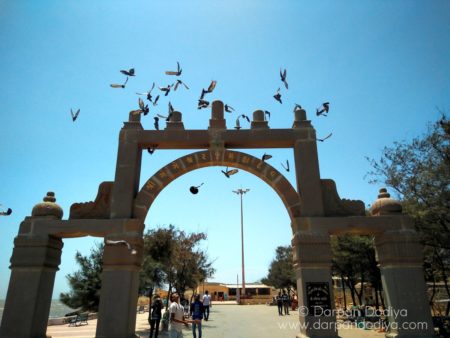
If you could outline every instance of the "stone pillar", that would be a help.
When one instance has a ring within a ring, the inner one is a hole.
[[[301,139],[295,142],[294,149],[294,155],[296,175],[297,185],[297,190],[300,196],[302,205],[301,207],[303,216],[322,216],[324,213],[320,175],[316,141],[314,128],[310,125],[310,121],[302,121],[302,128],[309,129],[309,133],[310,137],[307,139]]]
[[[430,307],[427,294],[423,268],[423,247],[420,243],[417,233],[412,229],[387,231],[375,237],[376,249],[378,260],[380,264],[381,276],[388,309],[387,308],[390,328],[386,337],[394,338],[433,337],[433,326]]]
[[[15,239],[13,253],[11,259],[11,273],[1,325],[0,332],[0,338],[45,338],[56,271],[60,263],[61,253],[63,244],[61,239],[46,235],[38,236],[30,234],[35,218],[53,220],[62,218],[62,209],[55,202],[54,193],[48,193],[43,202],[38,204],[33,208],[32,217],[27,217],[21,224],[19,234]]]
[[[377,259],[380,264],[381,278],[388,308],[387,312],[389,320],[389,330],[385,337],[394,338],[433,337],[433,326],[424,277],[423,264],[423,247],[415,230],[413,220],[409,217],[402,215],[402,205],[394,199],[390,198],[390,195],[384,187],[370,209],[372,216],[378,217],[388,216],[401,219],[401,226],[375,236]]]
[[[308,218],[298,218],[293,224],[293,229],[294,235],[292,240],[294,264],[297,280],[299,308],[300,333],[296,336],[299,338],[322,337],[333,338],[338,336],[335,313],[334,312],[334,302],[333,287],[331,273],[332,253],[330,243],[330,237],[328,233],[318,233],[311,230],[306,230],[308,222]]]
[[[219,100],[216,100],[212,102],[211,107],[211,118],[209,121],[209,128],[207,129],[226,129],[226,121],[224,118],[224,106],[223,102]]]
[[[170,117],[169,121],[167,121],[165,130],[184,130],[184,125],[182,121],[182,113],[178,111],[174,111]]]
[[[116,170],[111,202],[111,218],[132,218],[133,203],[139,188],[139,184],[141,165],[142,151],[139,147],[137,141],[138,133],[143,130],[142,125],[138,122],[125,122],[125,125],[120,132],[119,139],[119,143]]]
[[[251,124],[251,129],[269,129],[268,125],[268,121],[265,120],[265,112],[261,110],[257,110],[253,112],[253,118]]]
[[[304,124],[308,122],[306,115],[306,111],[300,106],[297,106],[294,111],[294,119],[293,128],[299,128],[303,126]]]
[[[136,313],[139,283],[139,273],[141,269],[143,241],[140,236],[129,237],[117,236],[108,236],[106,240],[103,259],[102,286],[100,296],[100,300],[96,333],[96,338],[128,338],[135,337]],[[122,244],[108,244],[107,240],[124,240],[130,245],[131,249],[127,247],[126,243]]]

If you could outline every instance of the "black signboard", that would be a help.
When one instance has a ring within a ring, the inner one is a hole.
[[[308,312],[308,316],[325,316],[327,312],[329,313],[331,309],[331,303],[329,287],[329,283],[325,282],[306,282],[306,289]]]

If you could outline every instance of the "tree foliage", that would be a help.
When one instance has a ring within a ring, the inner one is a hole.
[[[380,298],[384,307],[384,301],[382,297],[381,275],[376,258],[374,246],[372,238],[365,236],[342,235],[344,236],[333,237],[331,242],[333,254],[332,267],[333,275],[341,278],[342,282],[349,288],[352,298],[353,304],[363,304],[363,292],[365,283],[369,282],[375,291],[375,303],[378,308]],[[359,282],[361,287],[356,287]]]
[[[60,293],[60,301],[71,308],[76,309],[80,308],[84,311],[88,311],[97,312],[99,303],[101,284],[102,261],[104,245],[101,243],[92,248],[89,256],[84,256],[79,252],[77,252],[75,257],[76,261],[80,266],[80,270],[72,274],[66,276],[71,290],[69,293]]]
[[[187,289],[194,289],[202,282],[208,278],[213,276],[215,270],[212,266],[213,262],[209,260],[206,252],[200,248],[200,243],[208,238],[205,233],[187,233],[171,225],[167,228],[160,228],[148,231],[144,236],[144,253],[145,257],[141,274],[141,290],[155,287],[159,287],[163,284],[167,284],[169,289],[169,293],[174,289],[182,296]]]
[[[261,279],[261,283],[272,286],[278,289],[287,289],[288,291],[292,289],[296,290],[297,286],[295,273],[293,265],[293,255],[292,248],[289,244],[288,246],[279,246],[276,248],[275,257],[272,261],[270,265],[267,277]]]
[[[205,233],[186,233],[170,225],[169,227],[149,230],[143,237],[144,243],[142,268],[140,274],[139,294],[152,293],[154,288],[168,285],[169,294],[173,288],[182,295],[189,288],[195,289],[199,284],[214,274],[213,262],[209,260],[206,252],[200,248],[201,242],[207,238]],[[81,269],[67,276],[71,291],[67,293],[60,293],[60,301],[71,308],[80,308],[84,311],[98,311],[99,300],[101,285],[102,261],[104,245],[100,244],[92,249],[89,256],[82,256],[78,251],[75,258]]]
[[[450,290],[447,284],[450,262],[450,233],[449,229],[450,211],[450,122],[444,113],[439,120],[429,125],[426,133],[409,141],[395,142],[393,146],[383,148],[380,160],[368,159],[373,169],[369,174],[371,183],[378,184],[382,183],[394,190],[402,202],[404,212],[414,218],[417,229],[426,248],[425,257],[426,279],[433,282],[443,281],[450,298]]]

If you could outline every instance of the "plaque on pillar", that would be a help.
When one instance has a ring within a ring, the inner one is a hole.
[[[329,282],[306,282],[306,292],[307,298],[308,316],[326,316],[331,310],[331,303],[329,287]]]

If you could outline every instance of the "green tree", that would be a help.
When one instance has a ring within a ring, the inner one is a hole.
[[[98,312],[98,309],[101,285],[102,261],[104,245],[101,243],[92,248],[89,256],[84,256],[79,252],[77,252],[75,257],[76,261],[80,266],[80,270],[72,274],[66,276],[71,290],[69,293],[60,293],[60,301],[71,308],[76,309],[80,308],[84,311]]]
[[[183,295],[188,288],[195,290],[199,284],[214,274],[215,270],[212,266],[213,262],[209,261],[206,253],[199,248],[200,243],[208,237],[203,233],[197,233],[187,234],[183,231],[179,231],[176,240],[176,247],[174,260],[175,278],[173,284],[175,288],[180,295]]]
[[[142,294],[148,293],[151,295],[155,287],[161,287],[167,281],[166,274],[168,273],[168,269],[171,265],[175,249],[175,240],[176,232],[174,227],[171,225],[167,228],[161,228],[149,230],[143,237],[144,241],[144,254],[141,272],[140,273],[140,284],[139,293]]]
[[[293,265],[293,255],[292,248],[289,244],[288,246],[277,246],[275,253],[275,257],[270,264],[268,273],[267,277],[261,279],[261,283],[272,286],[278,289],[287,289],[289,293],[292,289],[296,290],[297,286],[295,273]]]
[[[425,276],[427,280],[433,282],[440,281],[444,282],[447,293],[450,299],[450,291],[448,283],[450,262],[450,233],[449,229],[450,211],[450,122],[444,113],[439,120],[428,125],[426,133],[409,141],[395,142],[393,146],[383,148],[380,160],[368,159],[373,169],[368,174],[371,183],[378,184],[382,183],[395,191],[398,199],[402,201],[403,211],[414,218],[417,229],[425,246]],[[450,310],[450,302],[447,311],[447,316]]]
[[[213,262],[208,259],[207,253],[200,248],[200,243],[208,238],[205,233],[187,233],[175,228],[172,224],[167,228],[160,228],[148,231],[144,236],[144,260],[140,278],[141,283],[140,288],[141,292],[145,290],[153,290],[154,287],[159,287],[164,284],[168,284],[169,294],[169,298],[173,288],[182,296],[188,288],[195,289],[200,283],[214,274]]]

